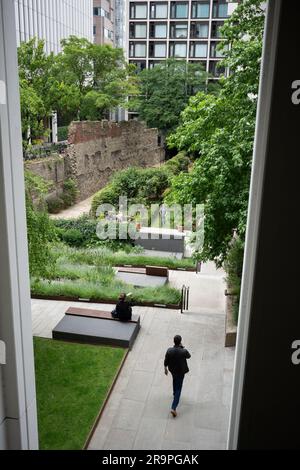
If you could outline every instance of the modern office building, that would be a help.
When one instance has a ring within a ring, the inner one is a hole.
[[[127,1],[128,7],[127,15],[128,23],[128,45],[127,52],[129,61],[137,65],[138,69],[151,68],[163,60],[173,57],[189,61],[202,63],[206,71],[216,78],[225,73],[225,70],[216,66],[223,56],[217,49],[218,43],[221,39],[220,28],[235,9],[238,3],[224,0],[158,0],[154,1],[148,0]]]
[[[115,19],[115,0],[93,0],[93,28],[94,42],[97,44],[108,44],[113,46],[115,42],[115,33],[114,29]]]
[[[37,37],[44,40],[47,53],[53,52],[58,54],[61,50],[60,41],[72,35],[86,38],[92,42],[93,40],[93,29],[92,4],[93,0],[14,0],[17,36],[17,44],[23,41],[27,41],[33,37]]]

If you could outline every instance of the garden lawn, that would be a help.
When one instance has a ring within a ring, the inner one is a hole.
[[[37,396],[39,435],[40,450],[78,450],[82,449],[125,354],[124,349],[68,343],[38,338],[34,338],[35,361]]]
[[[124,251],[120,251],[114,252],[106,248],[95,248],[87,249],[71,248],[63,245],[59,245],[52,249],[54,254],[59,257],[64,258],[73,263],[79,264],[112,266],[129,265],[144,267],[147,265],[154,266],[162,266],[171,269],[195,269],[195,262],[191,259],[178,259],[171,257],[165,257],[147,256],[142,253],[127,253]]]

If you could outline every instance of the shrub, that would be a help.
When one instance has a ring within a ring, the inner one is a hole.
[[[62,241],[69,245],[69,246],[80,247],[83,245],[83,238],[82,234],[79,230],[75,229],[71,229],[67,230],[60,229],[59,235]]]
[[[75,204],[78,192],[76,183],[75,181],[71,179],[67,179],[64,183],[63,188],[63,193],[60,198],[64,201],[64,204],[65,208],[69,207]]]
[[[236,323],[238,322],[238,314],[240,295],[241,283],[243,267],[244,247],[244,243],[241,239],[237,238],[232,243],[225,262],[224,263],[224,268],[227,274],[227,282],[230,293],[236,297],[233,302],[233,311]]]
[[[53,196],[49,196],[46,200],[48,211],[51,214],[56,214],[60,212],[65,206],[64,202],[60,197],[52,195]]]
[[[68,139],[68,134],[69,126],[61,126],[63,127],[58,127],[58,141],[60,142],[69,140]]]
[[[179,173],[183,172],[187,172],[189,168],[189,166],[191,162],[188,156],[187,156],[184,151],[180,152],[174,157],[166,162],[165,165],[166,170],[172,174],[173,176],[177,176]]]

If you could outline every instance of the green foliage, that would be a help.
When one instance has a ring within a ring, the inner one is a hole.
[[[52,196],[48,196],[46,200],[48,212],[51,214],[56,214],[63,210],[65,206],[65,204],[62,198],[57,196],[58,195],[50,195]]]
[[[124,349],[97,346],[74,344],[38,338],[34,338],[35,370],[37,393],[37,403],[39,434],[39,446],[41,450],[82,450],[89,433],[102,406],[125,353]]]
[[[239,236],[244,239],[246,225],[256,114],[264,22],[264,13],[259,0],[245,0],[238,7],[222,29],[224,39],[222,47],[225,55],[224,64],[231,68],[231,76],[222,80],[222,87],[218,95],[210,95],[199,93],[191,99],[189,105],[182,114],[181,124],[168,141],[170,146],[178,148],[198,157],[190,173],[180,175],[173,180],[172,188],[167,197],[167,202],[205,204],[205,233],[204,248],[200,255],[203,260],[212,259],[221,265],[226,257],[234,229],[237,229]]]
[[[62,126],[58,127],[58,141],[60,142],[67,141],[68,139],[68,134],[69,126]]]
[[[73,264],[78,264],[102,266],[110,265],[111,266],[117,266],[128,265],[144,267],[147,265],[152,266],[164,266],[170,269],[191,269],[195,268],[195,264],[192,259],[179,259],[171,257],[167,258],[163,257],[147,256],[143,253],[136,252],[134,251],[129,253],[124,250],[114,251],[107,247],[93,248],[88,249],[84,248],[80,249],[70,248],[64,245],[62,246],[58,245],[52,249],[54,255],[67,261]]]
[[[20,82],[20,90],[23,140],[27,143],[29,131],[32,139],[42,138],[48,134],[44,126],[44,121],[51,116],[52,110],[51,96],[49,94],[50,83],[52,74],[51,72],[54,62],[54,54],[47,55],[44,50],[44,41],[33,38],[27,42],[22,43],[18,49],[19,76]]]
[[[188,170],[190,159],[186,156],[184,152],[180,152],[177,156],[171,159],[158,168],[147,168],[147,169],[132,167],[118,172],[113,175],[109,184],[95,195],[93,199],[91,212],[95,216],[98,207],[102,204],[110,204],[114,206],[118,205],[120,196],[126,196],[129,204],[140,203],[148,207],[153,203],[158,203],[162,202],[165,191],[167,190],[174,175],[177,175]]]
[[[30,133],[32,139],[42,139],[47,133],[47,119],[51,116],[53,109],[58,112],[60,120],[67,123],[75,119],[84,119],[97,120],[101,119],[111,110],[118,106],[126,107],[128,94],[133,96],[138,93],[136,76],[132,66],[125,63],[123,50],[106,45],[96,45],[83,38],[72,36],[62,41],[62,51],[59,55],[45,54],[44,41],[35,39],[22,43],[18,50],[22,117],[23,141],[28,142]],[[65,137],[67,131],[63,131]]]
[[[224,264],[224,268],[227,274],[227,278],[226,279],[230,295],[235,296],[234,303],[234,317],[236,324],[238,321],[238,313],[240,297],[241,285],[242,273],[243,269],[244,247],[244,243],[241,239],[237,238],[232,241],[230,248],[228,252],[226,260]]]
[[[192,64],[182,60],[173,59],[169,59],[151,69],[145,69],[138,75],[141,91],[140,97],[136,101],[135,105],[130,105],[137,109],[140,114],[140,118],[145,121],[149,127],[157,127],[164,135],[175,129],[179,122],[180,114],[187,105],[190,97],[197,91],[207,89],[207,74],[200,64]]]
[[[132,68],[125,62],[123,50],[106,45],[100,45],[94,44],[83,38],[72,36],[62,41],[62,51],[56,58],[52,83],[50,91],[52,94],[55,107],[63,118],[66,115],[83,120],[99,120],[105,117],[106,113],[118,106],[127,106],[127,95],[137,95],[136,78]]]
[[[64,203],[64,207],[66,208],[71,206],[75,204],[78,193],[78,191],[77,186],[75,181],[69,178],[70,179],[65,180],[63,186],[63,193],[61,197]]]
[[[48,189],[49,185],[41,178],[27,171],[25,173],[26,203],[27,227],[28,242],[29,262],[30,272],[31,276],[40,277],[50,275],[53,270],[55,265],[56,257],[50,248],[50,241],[55,238],[54,228],[46,210],[45,195]]]
[[[133,250],[132,244],[127,242],[127,240],[100,240],[97,236],[97,226],[98,222],[96,219],[92,218],[87,215],[84,215],[76,219],[60,219],[53,221],[56,228],[58,238],[69,246],[82,247],[106,247],[114,251],[118,251],[120,249],[129,252]]]

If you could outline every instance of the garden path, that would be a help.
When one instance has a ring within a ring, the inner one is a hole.
[[[170,282],[180,288],[183,283],[191,287],[190,310],[182,315],[178,311],[159,308],[134,307],[134,311],[141,315],[141,330],[134,346],[127,359],[90,443],[89,449],[125,449],[181,450],[224,449],[226,445],[234,356],[234,349],[224,347],[225,312],[224,273],[210,264],[204,265],[200,274],[171,271]],[[182,334],[183,342],[190,351],[192,356],[189,362],[190,372],[186,377],[177,419],[172,418],[169,412],[172,397],[171,378],[164,375],[163,362],[165,351],[172,343],[172,339],[175,334]],[[78,303],[32,300],[33,332],[37,336],[51,337],[51,330],[62,317],[69,306],[79,306]],[[101,305],[101,309],[111,311],[111,305]],[[100,308],[97,304],[83,305],[88,308]]]
[[[61,211],[60,213],[50,215],[51,219],[74,219],[79,217],[85,214],[89,214],[91,207],[92,201],[94,196],[92,196],[87,199],[80,202],[68,208]]]

